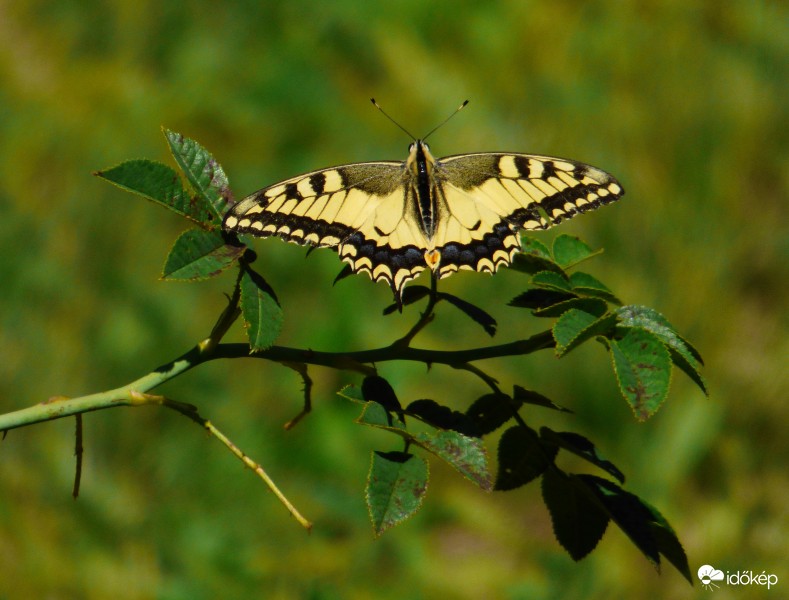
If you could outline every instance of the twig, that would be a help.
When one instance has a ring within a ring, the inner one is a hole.
[[[75,433],[75,458],[76,462],[74,483],[72,493],[73,498],[76,500],[79,494],[81,479],[83,459],[83,425],[82,414],[77,414],[75,418],[76,422]]]
[[[391,344],[391,348],[404,348],[408,347],[415,336],[434,319],[434,315],[433,310],[437,301],[437,277],[435,273],[431,271],[431,285],[428,302],[418,321],[414,325],[404,336]]]
[[[224,444],[229,450],[266,483],[268,487],[296,520],[309,532],[312,528],[312,523],[305,519],[301,514],[279,489],[260,464],[254,461],[242,451],[226,436],[214,426],[212,422],[200,416],[196,407],[190,404],[175,401],[166,397],[146,394],[135,394],[141,403],[148,402],[161,405],[176,411],[203,427],[214,437]]]
[[[311,411],[311,393],[313,382],[308,373],[306,364],[302,363],[287,363],[281,363],[297,372],[302,378],[304,386],[304,402],[302,410],[292,419],[284,425],[284,430],[290,430],[304,417]]]

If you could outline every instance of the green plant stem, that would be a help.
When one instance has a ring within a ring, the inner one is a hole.
[[[401,348],[408,347],[415,336],[426,326],[433,320],[434,316],[433,311],[437,302],[437,276],[433,271],[431,274],[431,284],[428,302],[419,319],[408,333],[391,345],[393,347]]]
[[[56,397],[30,407],[0,415],[0,432],[36,423],[113,407],[151,405],[152,401],[140,399],[140,394],[148,391],[203,362],[205,359],[199,345],[177,359],[122,387],[76,398]]]

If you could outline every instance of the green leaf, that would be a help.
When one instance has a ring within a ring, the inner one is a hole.
[[[361,387],[351,384],[345,386],[336,393],[342,397],[357,403],[365,404],[366,402],[362,395]]]
[[[376,401],[370,401],[365,404],[361,414],[356,420],[356,423],[391,431],[410,441],[413,436],[405,430],[405,425],[398,415],[391,412],[387,411],[385,407]]]
[[[556,343],[556,355],[561,357],[585,341],[594,337],[607,334],[613,329],[617,321],[615,315],[608,315],[601,317],[573,308],[561,315],[554,325],[552,332]]]
[[[581,295],[602,299],[616,305],[620,305],[621,301],[614,295],[612,291],[601,282],[590,274],[582,272],[575,272],[568,276],[574,293]]]
[[[484,445],[480,439],[466,436],[458,432],[447,430],[431,433],[421,432],[413,437],[413,442],[446,462],[485,491],[491,491],[491,479],[488,467],[487,454]]]
[[[195,141],[180,134],[163,128],[164,133],[174,157],[192,187],[208,205],[215,220],[219,222],[228,208],[228,202],[231,198],[228,180],[221,166],[208,151]]]
[[[367,503],[375,535],[380,536],[383,532],[413,515],[418,510],[427,491],[429,474],[427,462],[423,458],[402,452],[373,452],[366,493]]]
[[[510,267],[517,271],[529,274],[534,274],[541,271],[552,271],[564,274],[563,271],[554,261],[548,248],[537,239],[526,236],[522,236],[522,251],[516,254]]]
[[[446,462],[484,490],[489,491],[491,484],[485,447],[479,438],[470,437],[451,430],[441,430],[434,432],[421,432],[415,435],[407,431],[404,424],[395,413],[387,411],[379,402],[371,401],[366,404],[360,416],[355,422],[386,430],[398,435],[408,442],[419,446]]]
[[[526,404],[548,408],[562,412],[571,413],[574,411],[572,411],[555,403],[545,396],[534,391],[526,389],[515,384],[514,389],[513,398],[517,405]]]
[[[673,346],[668,346],[672,362],[685,373],[702,390],[705,395],[709,396],[709,392],[704,378],[700,372],[699,365],[697,362],[688,360],[687,354],[679,350]]]
[[[654,414],[667,396],[671,377],[671,362],[669,352],[661,340],[651,332],[636,328],[628,328],[624,336],[619,340],[605,340],[610,349],[615,371],[621,392],[633,410],[637,419],[645,420]]]
[[[552,247],[552,253],[554,261],[559,265],[565,269],[581,262],[601,252],[600,250],[594,252],[587,244],[576,237],[565,234],[561,234],[554,239]]]
[[[547,246],[537,239],[533,237],[522,235],[521,238],[521,246],[522,250],[520,254],[535,256],[544,259],[549,262],[553,263],[553,258],[550,251]]]
[[[688,342],[678,334],[674,328],[663,315],[650,308],[638,306],[624,306],[616,311],[621,325],[629,327],[638,327],[649,331],[657,336],[669,349],[672,361],[684,372],[708,395],[706,383],[700,372],[700,368],[703,362],[697,350]]]
[[[558,447],[568,451],[599,467],[617,479],[620,483],[624,483],[625,477],[623,473],[612,463],[601,456],[592,442],[583,436],[572,432],[556,432],[546,427],[540,428],[540,437],[544,440],[556,444]]]
[[[157,203],[174,212],[198,223],[203,224],[211,218],[212,212],[211,208],[205,200],[199,197],[191,197],[184,189],[176,172],[168,166],[158,162],[142,159],[123,162],[118,166],[102,171],[96,171],[95,175],[125,190]]]
[[[690,354],[692,358],[700,364],[704,364],[702,358],[697,350],[686,340],[679,335],[673,326],[662,314],[651,308],[637,305],[628,305],[618,308],[616,313],[622,325],[640,327],[651,331],[661,337],[665,336],[664,340],[669,346],[674,345],[685,347]],[[675,337],[682,343],[677,345]]]
[[[541,271],[532,276],[530,283],[535,286],[546,289],[562,292],[571,292],[571,287],[568,278],[562,274],[551,271]]]
[[[167,256],[161,277],[165,280],[171,280],[191,281],[205,279],[215,276],[235,263],[245,250],[244,246],[235,246],[226,244],[220,233],[199,229],[190,229],[181,234],[177,239]]]
[[[606,531],[609,520],[608,516],[584,484],[573,475],[568,475],[556,468],[549,468],[542,477],[542,491],[543,499],[550,513],[555,538],[576,562],[588,555],[597,545]]]
[[[554,445],[543,445],[535,431],[528,426],[516,425],[505,431],[501,438],[498,448],[498,455],[499,469],[495,485],[496,490],[510,490],[523,486],[542,474],[552,464],[558,450]]]
[[[283,324],[283,313],[272,290],[261,276],[247,267],[241,277],[241,309],[251,350],[253,352],[270,347],[279,335]]]

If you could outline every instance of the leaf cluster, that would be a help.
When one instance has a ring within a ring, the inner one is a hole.
[[[541,335],[496,346],[448,351],[425,351],[412,346],[413,339],[432,321],[436,309],[442,302],[460,311],[493,338],[498,323],[487,311],[456,296],[438,290],[435,279],[430,287],[416,285],[406,288],[401,304],[391,304],[384,314],[424,302],[418,321],[403,337],[380,349],[330,354],[273,347],[282,327],[283,315],[275,291],[252,266],[256,258],[246,241],[220,231],[221,218],[233,201],[223,169],[197,142],[165,129],[165,137],[190,189],[171,167],[148,160],[129,161],[95,174],[118,186],[157,203],[191,221],[195,225],[177,238],[165,262],[162,279],[192,281],[212,277],[233,266],[239,267],[231,302],[214,345],[238,312],[242,317],[252,354],[277,361],[300,372],[305,384],[304,410],[288,424],[289,428],[311,410],[309,363],[366,373],[360,386],[347,386],[339,394],[362,405],[357,423],[393,435],[400,448],[373,451],[365,496],[376,536],[413,515],[422,504],[429,485],[429,457],[445,462],[482,490],[510,491],[539,480],[557,540],[576,561],[593,551],[611,521],[620,528],[658,570],[663,556],[691,582],[687,559],[678,538],[659,511],[622,487],[626,476],[588,439],[578,433],[528,425],[521,414],[523,406],[534,406],[567,413],[572,412],[540,393],[514,384],[509,392],[473,362],[484,358],[519,356],[551,348],[559,359],[590,340],[599,341],[607,351],[621,394],[639,421],[654,415],[667,398],[674,365],[707,393],[700,354],[660,313],[646,307],[625,304],[596,277],[575,267],[599,254],[574,236],[558,235],[550,248],[534,238],[523,237],[523,252],[517,255],[511,267],[525,276],[525,289],[508,304],[552,323]],[[376,364],[390,360],[417,360],[427,365],[442,364],[464,371],[481,380],[488,389],[460,411],[437,400],[421,398],[402,404],[389,382],[376,373]],[[604,476],[566,472],[559,465],[562,453],[577,456]],[[503,429],[497,444],[495,475],[483,438]],[[347,267],[338,275],[338,281],[351,273]]]

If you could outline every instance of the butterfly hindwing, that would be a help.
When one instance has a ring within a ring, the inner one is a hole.
[[[616,180],[604,171],[576,161],[537,155],[507,153],[480,153],[457,155],[435,160],[423,141],[414,142],[407,162],[388,161],[348,164],[305,174],[262,189],[233,206],[224,219],[225,230],[259,236],[276,235],[294,243],[336,248],[341,259],[348,263],[354,272],[367,272],[374,280],[386,280],[399,298],[406,283],[428,267],[440,278],[462,269],[494,273],[501,265],[509,265],[520,247],[519,230],[545,229],[573,216],[618,199],[624,192]]]

